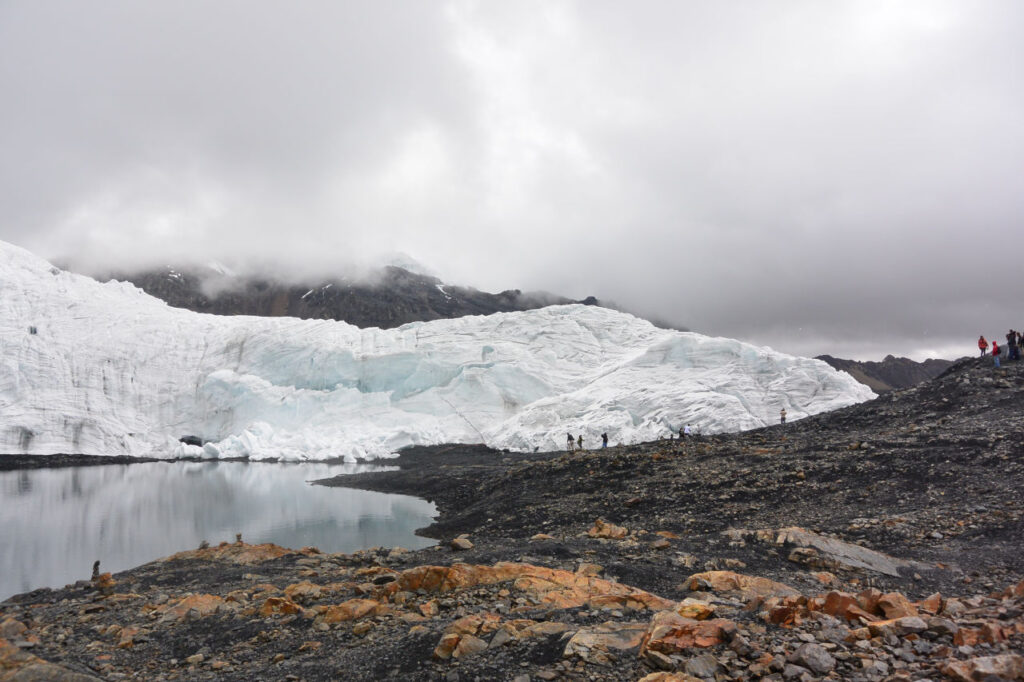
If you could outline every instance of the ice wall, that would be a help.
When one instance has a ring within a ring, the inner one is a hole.
[[[415,323],[391,330],[361,329],[339,322],[284,318],[218,317],[171,308],[128,284],[105,283],[65,272],[19,248],[0,242],[0,453],[234,457],[261,459],[358,459],[385,456],[406,445],[469,442],[522,450],[562,448],[566,432],[584,435],[585,444],[594,445],[605,431],[614,443],[652,439],[688,422],[706,433],[750,428],[774,422],[783,405],[793,419],[873,398],[869,389],[820,361],[794,357],[731,340],[663,330],[630,315],[595,307],[572,305],[522,312]],[[185,434],[209,441],[202,449],[177,442]]]

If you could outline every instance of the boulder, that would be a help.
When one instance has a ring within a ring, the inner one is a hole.
[[[672,611],[661,611],[653,617],[645,634],[641,647],[642,652],[650,649],[669,655],[695,647],[708,647],[723,643],[736,631],[736,625],[732,621],[724,619],[715,619],[700,621],[684,617]]]
[[[594,538],[619,539],[625,538],[629,532],[626,528],[605,522],[599,518],[591,529],[586,532],[588,536]]]
[[[943,667],[942,672],[949,677],[960,682],[975,682],[979,680],[995,679],[1006,680],[1019,680],[1024,679],[1024,657],[1016,654],[1004,654],[993,656],[972,658],[964,661],[953,661]]]
[[[797,590],[787,585],[764,578],[736,573],[732,571],[709,571],[690,575],[683,584],[691,591],[738,592],[745,601],[755,597],[765,598],[773,596],[796,596],[800,594]]]
[[[599,665],[610,665],[613,661],[612,652],[628,652],[638,649],[648,628],[647,623],[628,623],[606,622],[602,624],[581,629],[571,637],[563,652],[564,657],[578,657],[588,663]]]

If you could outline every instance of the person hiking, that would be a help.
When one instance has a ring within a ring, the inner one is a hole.
[[[574,438],[571,433],[567,433],[567,451],[571,453],[574,449]]]
[[[580,451],[584,450],[583,449],[583,438],[582,434],[580,434],[577,441],[577,446]]]
[[[688,424],[684,427],[683,432],[684,436],[689,437],[692,433],[691,428],[689,424]]]
[[[988,347],[988,342],[983,335],[979,337],[978,346],[980,350],[980,357],[984,357],[986,355]]]
[[[786,423],[786,418],[787,412],[785,408],[780,409],[780,421],[781,425]]]
[[[601,434],[602,444],[602,449],[607,448],[608,444],[608,437],[607,433],[603,433]]]
[[[994,366],[999,369],[1000,365],[1000,359],[1001,349],[998,345],[996,341],[992,341],[992,356],[994,359]]]

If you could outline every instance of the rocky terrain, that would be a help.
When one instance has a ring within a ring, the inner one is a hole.
[[[822,360],[837,370],[845,371],[877,393],[883,393],[894,390],[908,388],[938,376],[952,365],[953,361],[941,359],[929,359],[919,362],[907,358],[888,355],[880,362],[869,361],[863,362],[836,358],[829,355],[820,355],[815,358]]]
[[[397,266],[386,266],[378,271],[351,277],[340,276],[309,282],[288,282],[271,278],[229,276],[199,268],[172,268],[134,273],[118,273],[105,278],[131,282],[149,294],[166,301],[169,305],[198,312],[224,315],[285,316],[307,319],[331,319],[344,321],[359,327],[392,328],[411,322],[534,309],[555,304],[580,303],[597,306],[597,300],[592,297],[579,301],[543,293],[524,293],[519,290],[509,290],[493,294],[466,287],[446,285],[438,278],[416,273]]]
[[[211,538],[212,544],[117,574],[17,596],[0,604],[0,679],[447,680],[644,680],[648,682],[706,679],[995,680],[1024,679],[1024,369],[1019,362],[996,371],[987,361],[962,360],[930,382],[833,413],[739,434],[566,453],[515,454],[466,445],[404,451],[399,471],[342,477],[322,483],[418,494],[436,501],[441,517],[424,532],[441,543],[418,552],[383,547],[347,555],[247,544],[236,538]]]

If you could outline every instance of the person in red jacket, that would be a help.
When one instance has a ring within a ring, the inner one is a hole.
[[[980,356],[983,357],[985,356],[988,348],[988,342],[983,335],[979,337],[978,346],[980,350]]]
[[[1001,350],[998,345],[996,341],[992,341],[992,356],[994,359],[994,366],[999,369],[1000,366],[1000,356]]]

